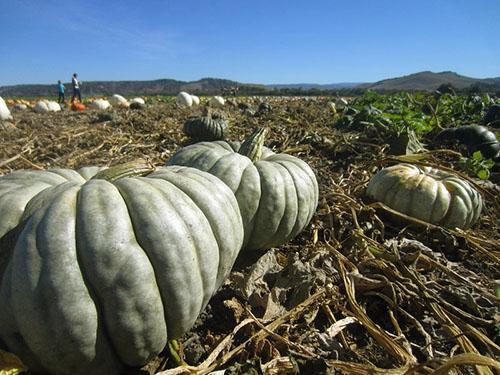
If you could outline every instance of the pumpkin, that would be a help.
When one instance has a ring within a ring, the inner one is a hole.
[[[0,270],[0,346],[17,355],[35,372],[59,374],[118,374],[127,366],[141,366],[161,351],[169,339],[178,338],[192,326],[200,312],[228,275],[243,241],[243,228],[236,199],[228,187],[212,175],[191,168],[179,167],[163,167],[146,176],[129,176],[127,169],[113,168],[101,171],[86,181],[98,169],[81,171],[57,170],[42,172],[17,172],[0,178],[0,188],[4,194],[19,198],[22,214],[10,220],[21,223],[2,239],[12,236],[11,245],[0,248],[0,257],[8,256],[6,266]],[[11,204],[5,199],[2,204]]]
[[[23,104],[16,103],[15,105],[14,103],[13,109],[18,111],[22,111],[27,109],[28,108],[27,105]]]
[[[315,175],[306,162],[287,154],[276,154],[263,145],[266,129],[257,129],[244,143],[222,141],[202,142],[182,148],[167,161],[167,165],[180,165],[192,167],[211,173],[226,183],[234,193],[239,205],[245,230],[244,246],[247,250],[267,248],[280,245],[299,234],[311,220],[318,203],[318,186]]]
[[[471,227],[479,218],[482,208],[482,199],[479,193],[466,181],[453,174],[431,167],[420,167],[409,164],[398,164],[381,170],[369,182],[366,192],[371,199],[378,201],[399,212],[426,222],[452,228],[458,227],[464,229]]]
[[[83,103],[73,102],[71,105],[71,109],[74,111],[83,111],[87,108],[86,107]]]
[[[436,138],[437,142],[445,142],[456,141],[467,146],[469,152],[472,153],[479,150],[485,158],[490,158],[496,161],[500,161],[500,145],[496,138],[496,135],[485,127],[480,125],[467,125],[458,127],[446,129],[440,132]]]
[[[145,105],[146,104],[144,99],[139,97],[135,97],[137,98],[133,98],[130,102],[131,104],[133,103],[137,103]]]
[[[49,112],[49,109],[47,103],[44,101],[38,101],[33,108],[35,112],[40,113],[44,113]]]
[[[206,113],[200,117],[189,118],[184,125],[184,133],[195,140],[204,141],[220,140],[223,139],[227,130],[228,126],[226,119],[221,116],[216,114],[212,115],[208,109]]]
[[[9,109],[8,108],[3,98],[1,96],[0,98],[0,121],[11,120],[13,119]]]
[[[194,106],[198,106],[200,104],[200,100],[198,96],[194,95],[191,95],[192,101],[192,105]]]
[[[48,110],[52,112],[56,112],[61,111],[61,107],[60,107],[59,103],[58,103],[54,101],[48,101],[47,104]]]
[[[193,103],[193,100],[191,95],[185,92],[181,92],[177,95],[176,100],[176,102],[179,107],[191,107]]]
[[[499,128],[500,126],[500,104],[493,104],[488,110],[485,115],[483,119],[484,124],[488,125],[495,128]]]
[[[216,108],[219,107],[223,107],[225,103],[225,99],[220,96],[215,96],[211,98],[209,103],[210,105],[211,106]]]
[[[261,102],[258,107],[257,112],[261,114],[262,113],[267,113],[272,111],[272,106],[267,102]]]
[[[104,110],[108,109],[111,105],[108,100],[101,99],[97,99],[89,103],[89,107],[93,109],[100,110]]]
[[[115,94],[109,99],[109,103],[113,106],[118,107],[129,107],[129,102],[123,96],[116,94]]]
[[[129,107],[130,109],[137,110],[143,110],[147,108],[146,104],[144,103],[136,102],[132,102]]]

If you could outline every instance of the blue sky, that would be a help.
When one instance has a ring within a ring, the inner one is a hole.
[[[0,0],[0,33],[1,39],[0,86],[27,83],[51,83],[60,79],[67,82],[73,72],[78,72],[82,81],[107,80],[144,80],[164,78],[195,80],[205,77],[227,78],[243,82],[268,83],[303,83],[366,82],[428,70],[437,71],[452,70],[461,74],[480,78],[500,76],[500,0],[352,0],[348,1],[216,0],[149,1],[63,0]]]

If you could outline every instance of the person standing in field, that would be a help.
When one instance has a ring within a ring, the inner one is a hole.
[[[73,94],[71,102],[73,103],[74,101],[77,96],[80,103],[82,102],[80,88],[80,82],[79,82],[77,77],[77,73],[74,73],[72,77],[72,82]]]
[[[58,92],[59,96],[58,103],[64,103],[65,101],[65,88],[61,81],[59,79],[58,82]]]

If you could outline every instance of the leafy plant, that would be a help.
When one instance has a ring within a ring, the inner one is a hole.
[[[468,159],[467,157],[461,158],[460,163],[461,167],[471,176],[475,176],[483,180],[487,180],[490,176],[490,169],[496,164],[490,159],[485,159],[480,151],[476,151]]]

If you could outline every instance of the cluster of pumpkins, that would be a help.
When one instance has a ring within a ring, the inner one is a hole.
[[[263,146],[265,131],[259,129],[243,143],[222,141],[193,145],[182,150],[164,166],[152,170],[147,166],[123,166],[111,168],[89,167],[78,170],[56,169],[41,171],[18,171],[0,177],[0,239],[0,256],[6,257],[0,272],[0,346],[16,354],[35,372],[78,374],[116,374],[126,366],[140,366],[163,350],[169,338],[177,338],[190,329],[210,298],[228,276],[238,254],[280,245],[298,235],[312,218],[318,204],[318,185],[313,171],[304,161],[286,154],[276,154]]]
[[[266,129],[258,129],[242,143],[220,140],[199,142],[180,149],[160,168],[136,163],[112,167],[88,167],[77,170],[53,169],[42,171],[21,170],[0,177],[0,347],[17,354],[33,371],[63,374],[118,374],[127,366],[142,366],[163,350],[168,339],[180,337],[191,328],[200,313],[228,275],[238,255],[244,256],[255,250],[279,246],[297,236],[311,221],[318,203],[319,190],[314,171],[302,159],[286,154],[277,154],[264,146]],[[453,175],[436,169],[401,164],[383,169],[373,177],[367,188],[367,196],[403,213],[431,223],[451,227],[469,228],[478,219],[482,206],[481,196],[469,183]]]
[[[23,100],[15,100],[8,99],[6,103],[0,96],[0,121],[12,120],[12,116],[8,107],[7,104],[11,105],[14,110],[25,110],[31,107],[36,113],[56,112],[61,111],[61,105],[57,102],[43,99],[38,101],[32,105],[29,101]],[[87,107],[97,110],[105,110],[111,107],[120,107],[136,109],[142,109],[146,107],[144,99],[139,97],[134,98],[129,101],[121,95],[115,94],[108,99],[108,100],[100,98],[91,100]],[[86,107],[83,103],[73,102],[70,107],[72,110],[79,111],[86,109]]]
[[[180,91],[176,98],[176,102],[179,107],[187,107],[187,108],[200,105],[200,99],[198,96],[189,94],[188,92]],[[218,107],[223,107],[225,103],[224,97],[219,96],[213,96],[209,101],[210,106],[217,108]]]

